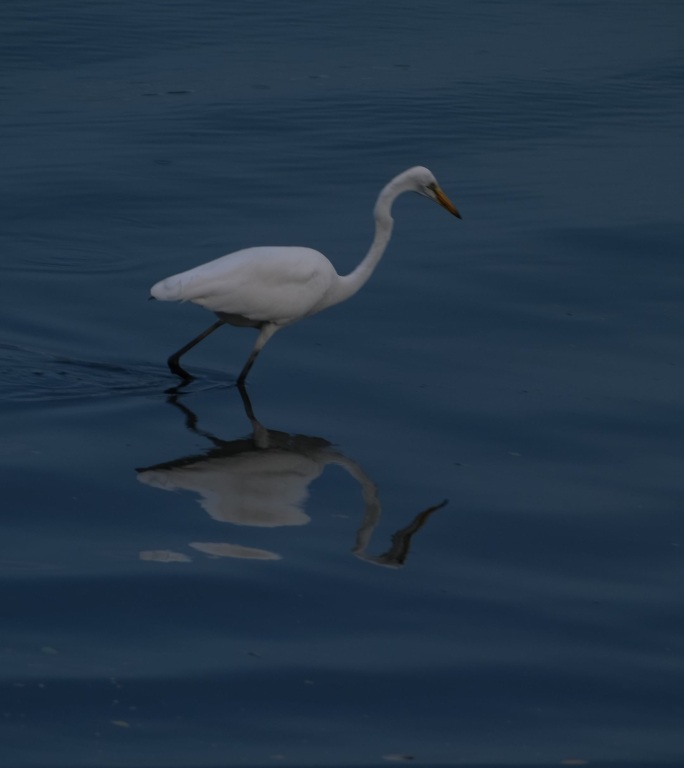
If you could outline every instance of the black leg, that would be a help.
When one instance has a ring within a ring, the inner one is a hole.
[[[243,382],[238,381],[237,388],[241,397],[246,414],[248,418],[252,423],[256,421],[256,417],[255,417],[250,399]]]
[[[194,377],[182,368],[179,363],[180,358],[191,349],[225,323],[221,318],[211,326],[180,349],[168,358],[167,364],[171,372],[186,380],[192,380]]]
[[[238,377],[237,382],[238,386],[242,389],[244,386],[245,380],[257,357],[261,349],[252,349],[252,351],[248,359]]]

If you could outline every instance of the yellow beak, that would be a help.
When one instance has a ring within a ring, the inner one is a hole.
[[[444,193],[439,186],[435,186],[433,191],[434,191],[437,202],[444,208],[459,219],[463,219],[461,215],[457,209]]]

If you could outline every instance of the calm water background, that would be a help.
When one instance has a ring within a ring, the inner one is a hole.
[[[382,765],[410,757],[420,765],[677,764],[684,758],[683,556],[684,288],[682,192],[684,121],[683,6],[678,2],[304,2],[117,2],[7,0],[2,4],[0,312],[2,498],[0,692],[2,766],[133,766]],[[234,381],[254,338],[251,331],[223,329],[187,357],[198,379],[174,397],[165,357],[212,321],[200,308],[147,303],[148,286],[158,279],[248,244],[302,244],[322,249],[344,273],[361,258],[371,238],[374,196],[389,177],[418,162],[429,166],[465,216],[461,223],[416,196],[397,202],[395,239],[372,280],[354,300],[277,336],[254,368],[249,393],[271,447],[258,449]],[[388,551],[396,567],[380,567],[369,559]],[[251,509],[240,507],[250,487],[258,497]],[[415,516],[445,499],[449,503],[422,519]]]

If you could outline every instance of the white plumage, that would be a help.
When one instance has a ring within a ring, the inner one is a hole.
[[[349,275],[339,276],[325,255],[310,248],[270,246],[248,248],[231,253],[189,270],[163,279],[151,287],[151,297],[163,301],[191,301],[217,314],[218,320],[209,328],[171,356],[167,363],[173,372],[185,378],[192,378],[179,364],[180,357],[224,323],[261,329],[256,343],[238,378],[238,383],[242,384],[261,349],[277,330],[349,298],[365,284],[382,256],[391,236],[393,221],[390,210],[396,197],[404,192],[414,191],[437,202],[452,214],[460,218],[458,211],[441,190],[434,176],[428,169],[419,166],[407,170],[390,181],[380,193],[374,211],[376,226],[374,240],[365,258]]]
[[[151,292],[155,299],[167,301],[191,301],[213,312],[239,315],[251,320],[261,322],[266,321],[284,325],[313,313],[337,276],[332,264],[319,252],[309,248],[264,246],[249,248],[234,252],[182,273],[167,278],[154,285]],[[258,283],[259,291],[253,290]]]

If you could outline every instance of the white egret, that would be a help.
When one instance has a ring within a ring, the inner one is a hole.
[[[375,234],[370,248],[365,257],[351,273],[341,277],[327,258],[319,252],[305,247],[253,247],[233,252],[184,272],[163,279],[151,287],[151,297],[163,301],[191,301],[215,313],[219,320],[172,355],[167,361],[171,371],[186,379],[193,378],[180,367],[179,360],[187,352],[223,324],[256,328],[260,331],[255,344],[238,378],[238,383],[242,385],[257,356],[277,330],[350,298],[366,283],[380,260],[390,239],[393,227],[392,204],[399,195],[409,191],[416,192],[438,203],[457,218],[461,215],[441,189],[432,173],[426,168],[418,166],[409,169],[392,179],[381,191],[374,208]]]

